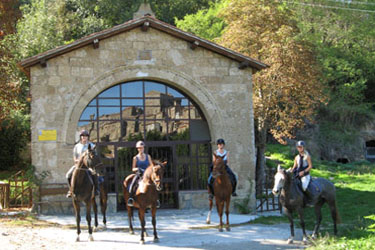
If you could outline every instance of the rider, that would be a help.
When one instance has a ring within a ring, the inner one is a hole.
[[[310,171],[312,168],[312,163],[310,155],[305,149],[305,142],[303,141],[298,141],[296,145],[296,147],[299,153],[298,154],[295,158],[293,167],[291,171],[294,173],[294,176],[300,179],[302,184],[302,188],[303,192],[306,194],[309,203],[313,202],[312,200],[312,196],[307,188],[311,180]]]
[[[138,150],[138,154],[137,155],[133,157],[132,166],[132,171],[136,173],[129,187],[129,198],[127,202],[128,207],[129,206],[134,206],[134,196],[136,192],[136,188],[134,188],[135,185],[138,181],[143,175],[147,167],[152,166],[153,166],[153,163],[150,155],[144,153],[145,142],[141,141],[136,142],[136,149]],[[160,207],[160,202],[161,201],[157,200],[158,204],[157,207]]]
[[[79,161],[82,154],[83,153],[87,150],[89,145],[90,145],[92,149],[95,145],[91,142],[89,140],[89,132],[85,130],[81,130],[80,135],[80,140],[75,146],[73,150],[73,156],[74,164],[69,170],[66,174],[66,177],[68,181],[69,190],[66,196],[67,198],[71,197],[72,194],[71,189],[71,181],[73,172],[77,165]],[[91,173],[93,177],[93,181],[95,186],[95,195],[98,195],[99,191],[98,182],[97,178],[96,173],[93,169],[89,168],[89,170]]]
[[[229,153],[228,151],[224,149],[225,145],[225,143],[224,139],[218,139],[217,141],[217,145],[218,149],[215,152],[217,156],[223,157],[224,163],[226,167],[226,170],[228,174],[233,187],[232,197],[233,196],[237,196],[236,192],[237,180],[235,175],[229,167],[228,165],[229,161]],[[212,199],[213,197],[213,187],[214,179],[212,176],[213,165],[211,165],[210,170],[210,174],[208,180],[209,194],[209,198]],[[213,162],[215,160],[213,155]]]

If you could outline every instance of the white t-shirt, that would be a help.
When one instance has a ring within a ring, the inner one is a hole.
[[[80,142],[76,144],[73,150],[73,157],[74,155],[75,159],[79,159],[82,153],[86,151],[88,149],[88,145],[90,144],[92,149],[95,145],[91,142],[85,143],[87,144],[83,144]]]

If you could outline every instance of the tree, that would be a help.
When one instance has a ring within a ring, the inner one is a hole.
[[[314,45],[318,61],[322,69],[322,81],[324,85],[328,86],[330,99],[328,105],[322,106],[319,111],[318,118],[320,131],[319,135],[322,151],[327,148],[332,148],[333,144],[347,145],[353,144],[360,127],[374,117],[373,104],[373,98],[375,94],[375,69],[373,65],[375,58],[375,32],[373,28],[375,24],[375,5],[369,4],[361,4],[355,1],[349,4],[338,1],[315,1],[314,6],[297,4],[290,5],[297,13],[297,20],[301,31],[300,38],[311,41]],[[315,8],[319,4],[323,4],[331,8]]]
[[[202,9],[197,12],[198,13],[185,15],[184,18],[180,20],[176,19],[176,26],[181,29],[195,34],[203,38],[213,41],[221,36],[225,26],[225,22],[219,15],[220,11],[228,4],[229,0],[223,0],[219,1],[210,4],[210,8],[206,9]]]
[[[296,14],[279,1],[275,0],[237,0],[232,2],[221,12],[227,25],[219,42],[224,46],[251,57],[256,58],[271,66],[255,74],[253,78],[253,93],[256,134],[257,160],[256,167],[257,193],[261,192],[264,173],[264,154],[266,147],[266,136],[269,131],[280,143],[285,143],[285,139],[293,137],[296,129],[304,126],[306,119],[312,119],[316,106],[324,100],[323,88],[319,81],[320,73],[311,47],[304,41],[296,39],[300,31],[292,17]]]

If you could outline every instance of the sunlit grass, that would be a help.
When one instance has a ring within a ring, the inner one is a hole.
[[[364,161],[347,164],[325,161],[320,161],[313,158],[313,169],[310,174],[314,177],[320,177],[328,179],[335,184],[338,208],[342,222],[338,227],[339,232],[337,237],[333,237],[333,226],[328,206],[324,205],[322,211],[323,217],[321,231],[322,236],[307,249],[326,249],[330,250],[337,249],[351,249],[355,250],[364,249],[375,249],[375,164]],[[290,147],[279,145],[267,145],[267,156],[274,161],[283,162],[283,167],[288,168],[292,166],[294,155],[291,155]],[[305,220],[308,230],[312,230],[315,222],[315,216],[313,208],[307,208],[305,211]],[[266,165],[273,167],[271,162]],[[273,220],[265,218],[264,220]]]

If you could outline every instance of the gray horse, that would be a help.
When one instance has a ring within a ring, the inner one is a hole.
[[[291,236],[288,240],[288,244],[293,243],[294,235],[294,227],[292,214],[295,210],[298,213],[303,233],[303,242],[307,244],[307,237],[305,229],[303,210],[305,206],[304,195],[298,183],[298,179],[294,178],[292,173],[283,169],[279,166],[275,178],[274,186],[272,191],[274,195],[278,195],[280,192],[280,201],[284,212],[288,218],[290,223]],[[321,208],[326,201],[330,209],[334,225],[334,234],[337,235],[337,223],[340,223],[340,218],[337,210],[335,188],[333,184],[324,178],[315,178],[311,180],[316,186],[320,188],[320,191],[314,201],[314,206],[316,217],[316,223],[313,231],[312,238],[316,238],[322,218],[321,212]]]
[[[96,153],[95,147],[91,148],[90,144],[87,151],[85,151],[80,158],[79,162],[73,173],[72,178],[72,183],[71,187],[72,191],[72,199],[76,217],[77,231],[77,236],[76,241],[80,241],[79,236],[81,232],[80,225],[81,216],[80,215],[80,204],[83,200],[86,206],[86,217],[89,233],[89,240],[93,241],[91,222],[91,207],[93,203],[95,192],[94,194],[95,188],[93,176],[88,168],[93,168],[100,163],[99,158]],[[95,216],[97,218],[97,212],[94,208]]]

